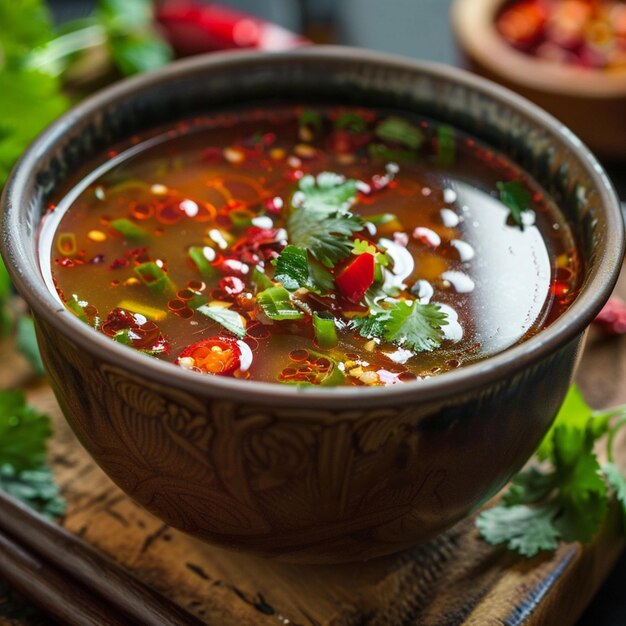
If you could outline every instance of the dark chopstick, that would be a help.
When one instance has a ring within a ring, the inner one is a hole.
[[[27,567],[27,555],[32,555],[31,560],[33,567],[39,560],[48,562],[49,570],[57,570],[67,582],[65,589],[74,581],[78,590],[82,586],[92,598],[99,595],[100,601],[113,608],[120,614],[126,616],[126,623],[135,622],[147,626],[199,626],[204,623],[136,579],[102,554],[61,527],[38,515],[0,490],[0,534],[6,535],[4,544],[0,544],[0,550],[5,552],[5,563],[12,558],[14,563],[19,558],[15,548],[21,548],[22,566]],[[84,621],[79,624],[109,624],[103,620],[96,622]],[[28,595],[28,589],[19,588],[22,592]]]
[[[123,617],[90,593],[69,581],[67,577],[24,550],[5,536],[0,535],[0,577],[23,596],[61,624],[69,626],[128,626],[128,619]]]

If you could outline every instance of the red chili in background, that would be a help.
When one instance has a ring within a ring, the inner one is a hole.
[[[192,0],[167,0],[156,7],[156,19],[164,30],[165,35],[178,55],[183,56],[218,50],[245,48],[273,51],[285,50],[309,44],[309,40],[282,27],[230,8],[213,4],[206,4]]]
[[[622,300],[612,296],[594,320],[594,324],[601,329],[608,335],[617,335],[626,334],[626,303]]]

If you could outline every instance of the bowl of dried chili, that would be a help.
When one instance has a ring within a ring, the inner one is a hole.
[[[601,156],[619,160],[626,158],[626,3],[620,0],[455,0],[452,11],[452,23],[458,43],[473,70],[514,90],[546,109],[568,126]]]

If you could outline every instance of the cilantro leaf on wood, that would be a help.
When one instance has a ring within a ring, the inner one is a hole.
[[[600,466],[595,450],[595,442],[607,433],[608,457],[612,460],[612,447],[615,433],[626,424],[626,407],[618,407],[604,411],[594,411],[588,406],[577,387],[571,387],[552,427],[540,445],[537,455],[542,464],[525,469],[513,478],[510,488],[503,497],[503,503],[479,514],[476,524],[483,538],[493,544],[505,543],[508,548],[529,556],[533,546],[539,550],[557,547],[549,542],[535,542],[537,531],[543,533],[544,539],[549,536],[554,540],[589,542],[597,532],[607,515],[610,484],[626,516],[626,479],[613,462]]]
[[[554,525],[554,517],[557,511],[553,506],[535,507],[530,507],[523,505],[512,506],[496,506],[481,513],[476,522],[476,526],[485,540],[493,545],[504,544],[510,550],[517,552],[523,556],[532,557],[542,551],[557,549],[560,534]]]
[[[38,466],[45,460],[46,442],[51,434],[50,420],[47,415],[41,413],[26,404],[24,393],[20,390],[5,390],[0,392],[0,463],[11,465],[17,472]]]
[[[438,305],[432,303],[424,304],[414,301],[411,305],[406,302],[399,302],[389,309],[389,320],[385,324],[385,339],[417,352],[430,351],[440,346],[443,339],[442,327],[447,323],[447,316],[443,313]]]
[[[496,186],[499,192],[499,197],[502,203],[509,208],[511,217],[515,223],[523,230],[524,226],[522,212],[532,211],[530,194],[520,179],[506,182],[497,181]]]
[[[65,502],[60,496],[60,492],[50,468],[44,465],[30,469],[18,471],[10,464],[0,465],[0,488],[13,497],[27,504],[40,513],[50,518],[58,517],[64,513],[66,506]]]
[[[424,142],[424,134],[420,128],[402,118],[393,117],[389,117],[379,123],[376,127],[374,133],[379,139],[403,145],[413,150],[418,150]]]
[[[622,512],[622,517],[624,525],[624,529],[626,530],[626,478],[620,471],[616,464],[612,462],[610,462],[603,465],[602,470],[609,484],[612,488],[615,494],[616,499],[620,505]]]

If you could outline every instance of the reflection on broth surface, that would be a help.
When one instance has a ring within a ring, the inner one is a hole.
[[[579,271],[572,235],[550,198],[523,172],[501,155],[458,131],[423,118],[378,110],[280,105],[269,110],[253,108],[191,120],[109,155],[109,160],[75,186],[45,218],[41,234],[41,262],[52,288],[76,315],[116,341],[196,372],[287,384],[330,385],[385,385],[406,383],[483,359],[526,339],[556,318],[576,295]]]

